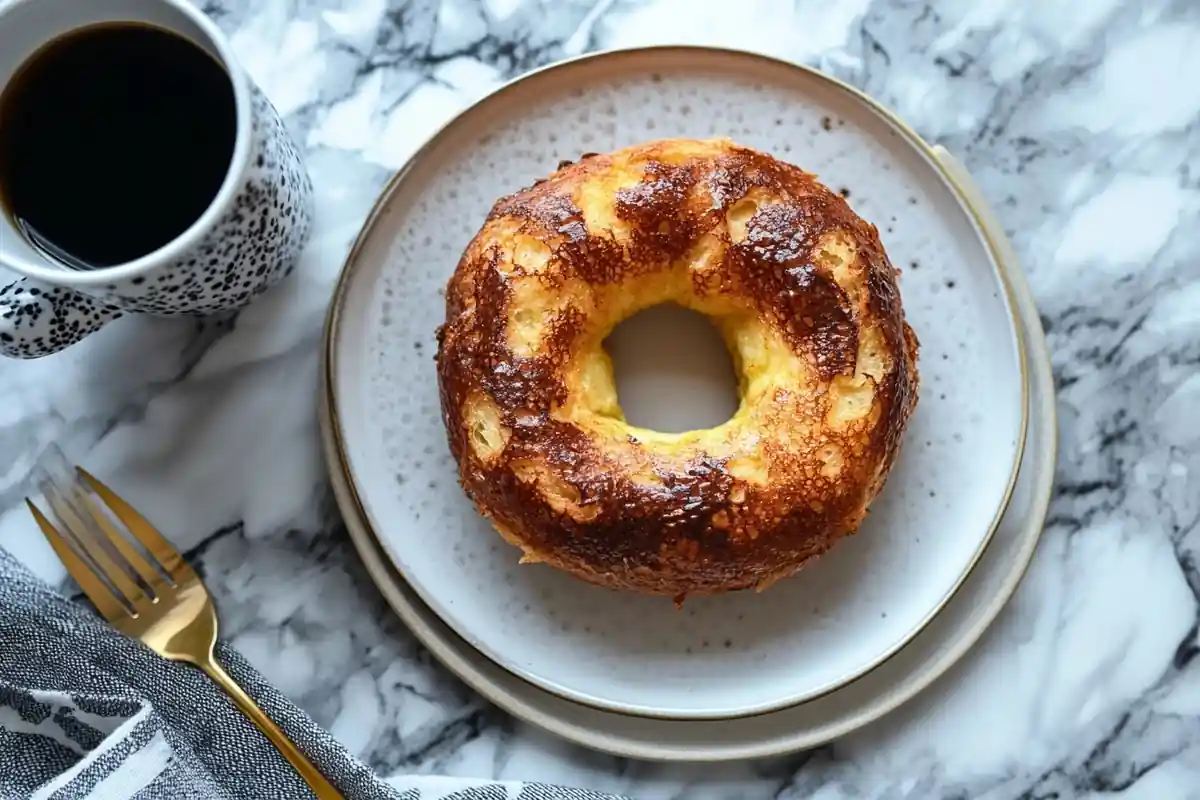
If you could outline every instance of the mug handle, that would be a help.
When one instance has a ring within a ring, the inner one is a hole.
[[[12,358],[32,359],[54,354],[76,343],[122,315],[121,309],[70,289],[51,285],[28,278],[22,278],[0,289],[0,355]]]

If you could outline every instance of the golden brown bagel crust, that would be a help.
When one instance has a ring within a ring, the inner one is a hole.
[[[598,585],[676,597],[764,586],[793,573],[858,527],[890,469],[917,397],[917,340],[905,321],[895,275],[874,226],[859,218],[842,198],[797,167],[725,140],[661,140],[563,165],[546,179],[497,202],[446,286],[446,322],[438,331],[437,363],[443,418],[464,491],[507,541],[523,550],[527,561],[548,563]],[[743,407],[733,421],[701,435],[670,440],[629,428],[585,387],[612,385],[599,342],[621,318],[665,298],[711,314],[728,336],[736,363],[760,371],[763,383],[743,380]]]

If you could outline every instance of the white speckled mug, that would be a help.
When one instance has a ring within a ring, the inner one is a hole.
[[[77,342],[128,311],[166,316],[211,314],[239,309],[291,272],[310,234],[313,214],[313,188],[296,147],[274,108],[234,59],[229,43],[213,22],[184,0],[0,0],[0,93],[26,60],[51,40],[87,25],[117,21],[136,21],[176,33],[204,49],[224,66],[231,80],[236,108],[236,138],[231,162],[217,195],[204,212],[177,238],[157,250],[127,263],[91,270],[73,270],[48,258],[26,240],[7,214],[0,215],[0,265],[24,276],[0,290],[0,354],[20,358],[35,358],[55,353]]]

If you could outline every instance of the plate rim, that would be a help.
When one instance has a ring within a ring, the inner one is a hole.
[[[339,440],[346,471],[354,474],[338,409],[336,342],[348,287],[360,264],[362,254],[390,203],[401,194],[403,185],[418,162],[452,129],[464,124],[472,113],[514,89],[547,74],[561,72],[603,61],[618,61],[626,57],[656,53],[670,53],[695,59],[713,58],[743,60],[749,64],[791,70],[841,92],[873,112],[902,137],[943,181],[971,222],[1000,282],[1010,332],[1016,343],[1020,387],[1020,409],[1013,463],[999,503],[982,538],[967,565],[946,592],[907,633],[858,669],[812,691],[738,709],[711,711],[649,708],[633,704],[606,700],[563,687],[525,669],[485,647],[467,631],[460,630],[440,611],[438,602],[405,576],[405,571],[382,537],[377,544],[398,573],[434,614],[479,652],[505,670],[565,700],[610,712],[666,720],[713,720],[742,718],[771,712],[816,699],[845,686],[889,660],[917,636],[951,600],[977,566],[1009,506],[1019,475],[1027,441],[1030,414],[1029,363],[1026,338],[1017,311],[1017,298],[999,246],[953,170],[939,154],[940,146],[932,145],[883,104],[861,90],[818,69],[750,50],[719,46],[666,44],[602,50],[547,64],[513,78],[466,106],[433,132],[383,186],[351,245],[331,296],[326,317],[322,364],[329,363],[327,379],[330,387],[331,421]],[[361,500],[359,505],[369,525],[370,516]]]

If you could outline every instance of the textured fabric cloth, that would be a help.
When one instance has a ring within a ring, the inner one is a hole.
[[[165,660],[42,583],[0,548],[0,800],[35,798],[52,800],[254,800],[306,798],[313,795],[271,744],[198,669]],[[347,800],[441,800],[606,800],[608,796],[593,792],[534,784],[503,784],[435,778],[401,778],[383,781],[264,680],[234,650],[219,645],[217,655],[227,670],[343,792]]]

